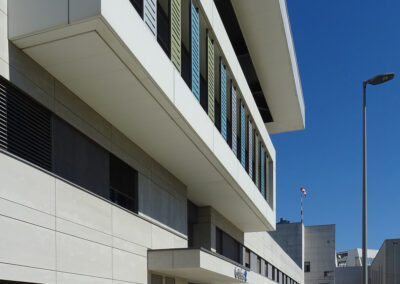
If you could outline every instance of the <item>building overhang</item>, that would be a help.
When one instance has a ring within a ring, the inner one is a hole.
[[[204,249],[167,249],[163,250],[148,250],[148,269],[153,272],[185,279],[193,283],[241,283],[246,282],[247,272],[241,265],[232,262]]]
[[[232,4],[247,46],[261,86],[272,116],[273,121],[265,124],[270,134],[296,130],[300,130],[305,128],[305,108],[295,52],[285,0],[232,0]]]
[[[80,98],[186,185],[188,198],[199,206],[211,206],[243,232],[273,230],[275,227],[275,210],[267,203],[222,136],[194,96],[129,1],[115,1],[97,0],[84,2],[76,1],[43,1],[32,3],[22,0],[9,2],[9,39],[22,50]],[[270,141],[267,147],[273,161],[275,161],[275,151]]]

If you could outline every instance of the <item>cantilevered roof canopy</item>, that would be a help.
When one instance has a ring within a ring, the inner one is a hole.
[[[231,0],[232,4],[258,77],[262,89],[270,110],[273,121],[266,124],[269,133],[276,133],[304,129],[305,125],[305,111],[302,91],[290,26],[285,0]]]
[[[242,266],[211,252],[204,249],[165,249],[161,250],[154,250],[148,251],[148,270],[172,276],[186,279],[190,282],[197,283],[239,283],[246,282],[247,273]]]

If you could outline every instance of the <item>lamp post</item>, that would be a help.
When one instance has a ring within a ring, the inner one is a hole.
[[[366,88],[368,84],[375,85],[381,84],[390,80],[394,78],[394,73],[387,73],[385,74],[378,75],[368,80],[363,82],[363,188],[362,225],[362,255],[363,277],[363,284],[368,284],[368,278],[367,255],[367,170],[366,135]]]

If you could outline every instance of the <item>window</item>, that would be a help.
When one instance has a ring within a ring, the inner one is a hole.
[[[216,251],[217,253],[222,255],[223,254],[222,245],[223,239],[222,241],[223,235],[223,231],[218,228],[216,228]]]
[[[194,227],[198,222],[198,208],[195,204],[188,200],[187,205],[187,225],[188,243],[188,247],[193,247],[194,245]]]
[[[53,116],[53,169],[54,173],[105,198],[109,199],[109,153],[86,136],[58,117]]]
[[[240,251],[242,246],[241,245],[241,244],[229,235],[220,229],[216,227],[216,251],[217,253],[226,257],[238,263],[241,263],[241,255]]]
[[[257,273],[261,273],[261,259],[258,255],[257,258]]]
[[[246,248],[245,251],[245,267],[250,268],[250,250]]]
[[[271,273],[270,268],[271,270],[271,265],[267,262],[265,262],[265,277],[269,278],[271,277]]]
[[[304,264],[304,272],[310,272],[311,268],[310,270],[310,262],[308,261],[307,260]]]
[[[111,154],[109,155],[110,171],[110,200],[115,203],[133,212],[137,212],[138,208],[137,187],[138,181],[137,172],[128,165],[113,155]]]
[[[134,212],[137,212],[138,176],[136,171],[93,141],[85,135],[16,88],[7,80],[0,76],[0,147],[26,160],[98,195]]]
[[[163,284],[163,277],[159,275],[153,274],[151,276],[151,284]]]

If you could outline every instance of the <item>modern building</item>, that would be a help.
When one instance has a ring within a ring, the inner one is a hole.
[[[303,271],[267,232],[276,229],[276,153],[269,134],[304,129],[304,104],[285,0],[239,0],[34,0],[0,0],[0,281],[16,281],[20,283],[166,283],[304,283]]]
[[[351,249],[347,251],[338,252],[336,255],[337,257],[337,266],[335,270],[335,279],[336,283],[345,284],[362,284],[362,249],[357,248],[355,249]],[[368,249],[367,252],[368,259],[367,260],[369,270],[370,266],[374,259],[378,251],[373,249]]]
[[[270,232],[270,234],[273,238],[295,262],[298,266],[304,270],[304,284],[335,284],[335,278],[336,257],[335,238],[335,225],[304,226],[301,222],[291,223],[282,219],[277,225],[276,231]]]
[[[273,238],[283,249],[295,262],[299,267],[303,269],[304,260],[305,236],[305,227],[303,223],[297,222],[292,223],[284,218],[280,218],[280,221],[276,225],[276,231],[268,232]]]
[[[370,271],[369,275],[371,284],[400,284],[400,239],[388,239],[383,242],[381,247],[375,257],[370,267]]]
[[[354,248],[356,249],[351,249],[347,251],[339,252],[337,254],[337,261],[338,267],[345,267],[362,266],[362,249],[360,248]],[[371,265],[375,257],[379,250],[369,249],[367,251],[367,258],[368,256],[367,263],[369,265]]]

